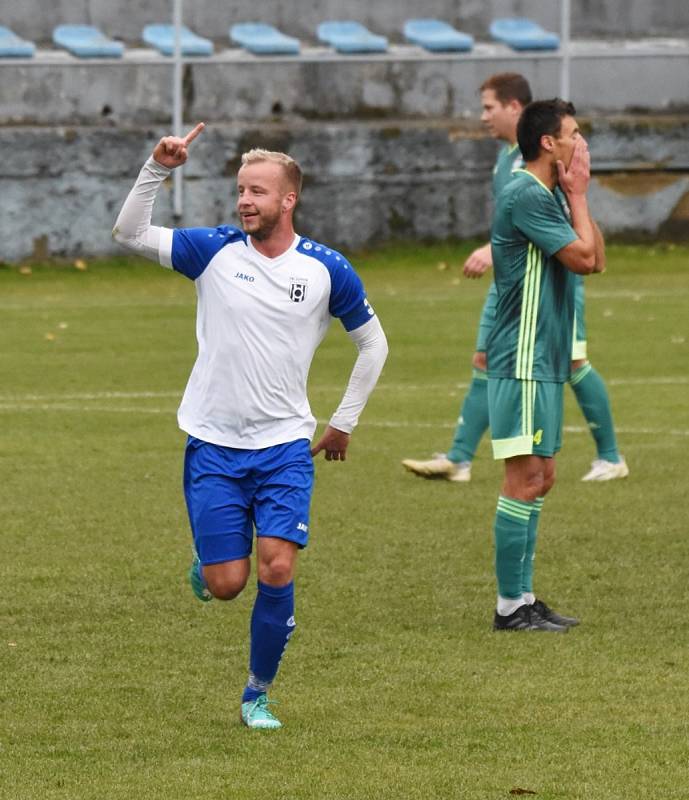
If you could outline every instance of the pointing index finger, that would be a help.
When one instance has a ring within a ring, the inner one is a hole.
[[[194,129],[189,132],[184,138],[185,145],[189,145],[205,128],[205,123],[201,122],[196,125]]]

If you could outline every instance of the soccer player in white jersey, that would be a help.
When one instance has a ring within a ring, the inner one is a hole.
[[[112,234],[117,242],[191,278],[196,284],[198,354],[178,412],[179,427],[188,434],[185,456],[184,488],[196,553],[188,578],[199,600],[231,600],[243,590],[249,578],[253,536],[256,531],[258,588],[250,626],[249,676],[241,700],[241,721],[251,728],[274,729],[282,726],[269,707],[267,694],[294,626],[294,577],[298,550],[307,545],[314,457],[323,450],[327,461],[344,461],[351,434],[382,369],[387,353],[386,337],[352,266],[337,251],[294,233],[293,214],[301,190],[302,174],[299,165],[286,154],[254,149],[244,154],[237,178],[238,192],[237,210],[243,227],[171,229],[151,226],[152,207],[160,184],[187,159],[189,146],[204,128],[201,122],[185,138],[166,136],[158,142],[123,206]],[[342,401],[315,446],[310,445],[316,426],[306,395],[306,383],[311,360],[333,317],[339,318],[359,351]]]

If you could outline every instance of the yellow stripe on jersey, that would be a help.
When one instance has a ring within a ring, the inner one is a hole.
[[[530,242],[528,244],[526,270],[523,289],[519,336],[517,347],[516,379],[532,380],[539,299],[543,260],[541,251]]]
[[[521,435],[529,438],[533,437],[533,428],[535,404],[535,397],[536,383],[531,380],[523,380],[521,386],[522,390],[521,429]]]

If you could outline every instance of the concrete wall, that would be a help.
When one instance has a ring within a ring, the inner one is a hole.
[[[490,20],[502,16],[527,16],[537,20],[548,29],[559,30],[559,0],[394,0],[390,2],[364,0],[300,0],[187,0],[184,11],[185,22],[200,34],[218,40],[225,39],[229,24],[242,21],[264,21],[276,24],[286,31],[307,41],[313,41],[316,25],[323,20],[348,18],[359,20],[374,30],[399,41],[401,28],[407,18],[423,16],[443,18],[479,38],[486,39]],[[24,0],[19,2],[3,0],[0,23],[35,41],[49,42],[54,26],[63,23],[90,23],[100,26],[110,34],[131,43],[140,40],[141,29],[146,23],[167,21],[171,14],[171,0],[140,0],[136,3],[120,0]],[[572,0],[572,33],[575,37],[608,36],[621,38],[654,35],[689,35],[689,4],[682,0]]]
[[[307,177],[298,220],[299,231],[334,246],[353,248],[391,238],[440,239],[486,235],[490,214],[489,178],[496,147],[474,122],[389,120],[384,122],[358,121],[247,125],[213,125],[196,143],[186,172],[184,225],[213,225],[233,220],[233,181],[242,151],[256,145],[289,151],[302,163]],[[100,255],[117,251],[109,236],[120,206],[140,167],[165,128],[82,128],[0,127],[0,150],[13,156],[0,162],[0,260],[15,261],[34,255]],[[670,118],[599,118],[585,123],[597,172],[591,192],[593,210],[606,232],[630,236],[687,235],[689,226],[689,117]],[[153,220],[160,224],[173,226],[171,186],[163,187]]]
[[[478,114],[477,88],[488,75],[497,71],[520,71],[530,80],[535,97],[559,95],[560,57],[551,53],[518,55],[504,46],[485,44],[466,55],[430,55],[414,47],[397,46],[392,53],[378,56],[343,57],[319,49],[297,58],[256,58],[234,49],[207,59],[192,59],[184,67],[185,112],[188,120],[225,121],[403,117],[426,118],[430,116],[459,117]],[[78,60],[65,53],[54,53],[30,60],[5,61],[0,66],[0,124],[92,124],[103,119],[114,124],[153,124],[171,119],[172,63],[148,50],[136,50],[121,60]],[[631,48],[626,43],[579,42],[571,48],[571,97],[580,112],[689,108],[689,40],[673,39],[660,44],[649,41]]]

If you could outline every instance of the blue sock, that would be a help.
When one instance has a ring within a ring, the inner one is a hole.
[[[282,587],[273,587],[259,581],[257,593],[252,615],[250,629],[251,640],[250,649],[250,669],[248,682],[242,696],[242,702],[251,701],[266,692],[276,675],[285,647],[295,628],[294,613],[294,582]]]

